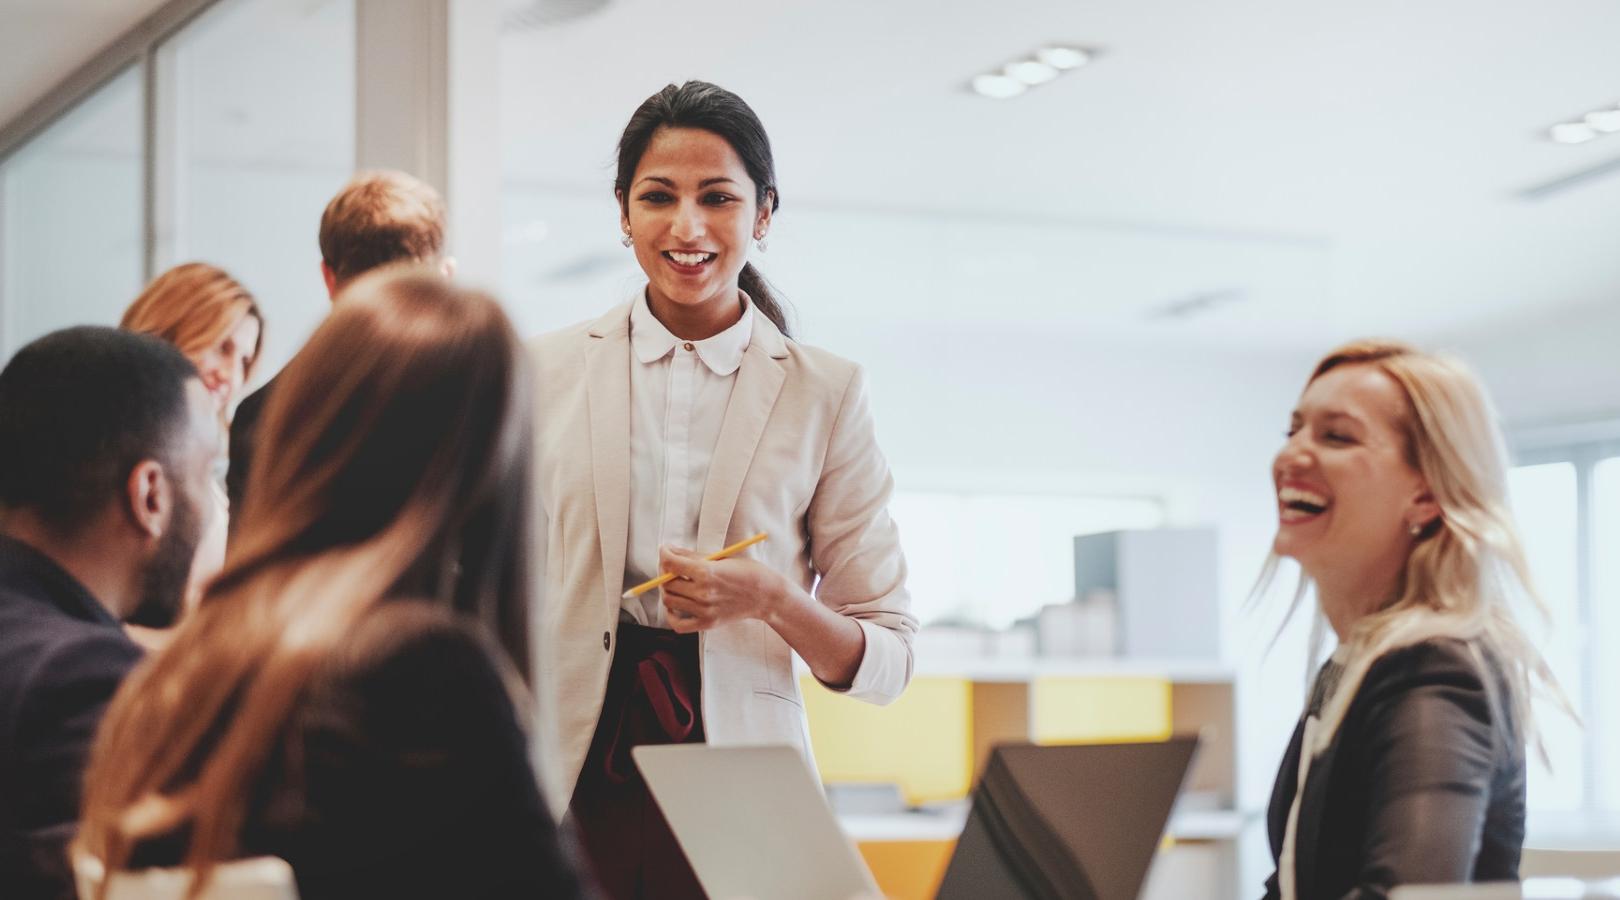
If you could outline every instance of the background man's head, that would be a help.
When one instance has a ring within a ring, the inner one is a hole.
[[[322,256],[322,270],[329,292],[333,295],[356,276],[389,263],[408,261],[447,264],[442,258],[445,238],[445,209],[441,197],[432,187],[409,175],[397,171],[381,170],[358,174],[330,201],[322,216],[319,239]]]
[[[221,449],[220,424],[211,398],[192,364],[176,348],[154,337],[84,325],[55,332],[24,346],[0,372],[0,505],[7,531],[17,534],[23,524],[58,548],[81,548],[116,573],[123,597],[96,597],[132,623],[156,626],[168,625],[179,610],[195,550],[212,507],[208,500],[209,483]]]

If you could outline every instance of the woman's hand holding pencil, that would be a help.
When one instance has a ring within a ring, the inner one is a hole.
[[[762,542],[767,539],[769,533],[761,532],[704,557],[705,561],[716,561],[730,557],[755,544]],[[660,587],[679,576],[674,573],[666,570],[663,574],[633,587],[623,592],[622,599],[632,599],[651,590]]]
[[[683,633],[706,630],[722,623],[751,618],[763,619],[785,592],[785,580],[775,571],[755,560],[736,556],[739,552],[765,539],[767,534],[761,533],[703,558],[691,550],[669,546],[660,548],[660,567],[665,574],[633,589],[637,595],[656,586],[662,587],[662,601],[671,629]]]

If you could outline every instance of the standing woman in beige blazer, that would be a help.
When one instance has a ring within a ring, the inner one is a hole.
[[[541,630],[542,736],[553,743],[552,797],[572,798],[569,808],[604,889],[614,898],[683,898],[704,896],[629,758],[632,745],[665,743],[790,744],[810,758],[803,706],[792,664],[796,653],[827,688],[878,704],[894,701],[910,680],[916,621],[909,613],[905,563],[887,505],[893,482],[877,443],[859,366],[791,339],[780,304],[747,258],[751,243],[763,247],[778,200],[770,144],[758,117],[739,97],[711,84],[694,81],[660,90],[636,110],[619,141],[616,189],[625,246],[632,248],[647,283],[599,319],[539,338],[533,345],[539,410],[538,489],[546,530]],[[707,563],[704,555],[762,530],[770,539],[735,558]],[[623,600],[622,591],[664,571],[679,576],[662,590]]]

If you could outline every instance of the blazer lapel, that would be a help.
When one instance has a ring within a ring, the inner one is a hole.
[[[1315,895],[1314,866],[1318,842],[1322,840],[1321,827],[1327,813],[1326,806],[1328,789],[1331,784],[1339,734],[1322,753],[1311,761],[1300,803],[1299,817],[1296,825],[1295,856],[1294,861],[1296,882],[1299,897],[1311,897]],[[1310,752],[1310,748],[1302,748],[1302,755]]]
[[[629,504],[629,363],[628,304],[608,312],[592,326],[585,353],[592,468],[598,536],[602,562],[605,600],[616,609],[621,592],[627,547]]]
[[[1268,836],[1273,856],[1280,858],[1284,841],[1290,809],[1298,789],[1298,768],[1301,762],[1302,745],[1305,719],[1301,717],[1279,767],[1267,813]]]
[[[723,547],[742,485],[785,379],[785,371],[779,361],[787,356],[786,340],[765,316],[755,311],[753,336],[742,360],[710,465],[700,508],[697,543],[701,552],[712,552]]]

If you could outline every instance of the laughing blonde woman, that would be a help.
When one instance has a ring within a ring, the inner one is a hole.
[[[1267,898],[1379,898],[1399,884],[1516,880],[1525,827],[1526,741],[1533,732],[1528,702],[1533,681],[1557,687],[1509,609],[1516,599],[1537,602],[1507,503],[1504,445],[1484,392],[1474,377],[1457,362],[1394,343],[1360,342],[1337,349],[1317,365],[1293,413],[1286,443],[1272,464],[1280,517],[1273,555],[1297,560],[1340,644],[1318,676],[1278,775],[1267,820],[1277,871],[1267,882]]]

